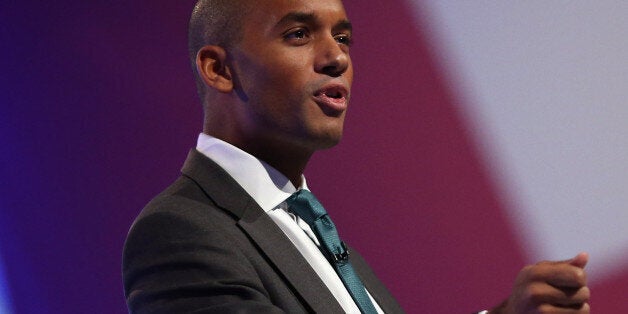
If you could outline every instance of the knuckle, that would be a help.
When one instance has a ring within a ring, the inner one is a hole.
[[[532,265],[527,265],[521,269],[517,275],[516,279],[516,283],[519,285],[525,284],[527,282],[531,280]]]
[[[555,310],[553,306],[546,304],[542,304],[544,305],[540,305],[537,309],[537,313],[542,314],[556,313],[555,312]]]
[[[538,264],[534,264],[536,265],[528,265],[522,268],[520,272],[521,275],[526,278],[534,277],[535,273],[537,273],[539,268]]]
[[[548,275],[548,269],[547,265],[538,265],[529,269],[529,280],[540,281],[540,280],[544,281]]]
[[[587,280],[587,276],[585,271],[583,269],[577,268],[575,272],[575,278],[577,282],[584,286],[585,285],[586,285]]]
[[[528,285],[525,289],[525,295],[529,302],[533,304],[539,304],[544,301],[544,290],[541,286],[537,285]]]

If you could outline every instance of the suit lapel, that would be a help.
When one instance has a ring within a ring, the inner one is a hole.
[[[284,275],[286,279],[298,293],[311,307],[314,312],[323,313],[339,313],[343,311],[335,298],[300,253],[269,216],[259,209],[249,208],[238,223],[249,235],[272,262],[276,266],[276,270]]]
[[[216,204],[236,217],[238,226],[255,242],[262,254],[266,256],[277,272],[281,274],[297,296],[314,312],[327,313],[339,313],[343,310],[329,290],[296,248],[275,223],[239,185],[220,167],[212,161],[192,148],[181,172],[195,181]]]

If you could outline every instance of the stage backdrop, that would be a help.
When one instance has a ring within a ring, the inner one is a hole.
[[[628,273],[628,210],[628,123],[628,61],[628,7],[623,1],[525,1],[457,1],[349,0],[345,4],[355,27],[355,44],[352,50],[356,76],[344,140],[338,147],[318,153],[307,170],[308,183],[332,215],[343,237],[361,252],[409,313],[466,313],[496,305],[508,294],[515,276],[523,265],[541,259],[569,258],[580,251],[591,252],[590,275],[594,313],[616,313],[627,307]],[[62,0],[56,1],[5,1],[0,6],[0,145],[0,313],[125,313],[120,266],[123,241],[133,219],[146,202],[174,179],[201,126],[201,113],[186,53],[186,23],[194,1],[144,1],[104,2]]]

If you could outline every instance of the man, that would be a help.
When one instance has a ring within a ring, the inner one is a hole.
[[[358,254],[351,249],[332,252],[323,231],[294,201],[294,195],[308,195],[303,171],[314,151],[331,147],[340,141],[354,73],[350,57],[351,26],[340,0],[268,0],[264,1],[230,0],[200,0],[194,9],[190,23],[190,53],[205,114],[203,128],[196,148],[190,152],[179,179],[147,205],[132,226],[125,245],[123,266],[125,293],[131,313],[225,312],[295,313],[306,312],[335,313],[401,313],[401,308]],[[539,312],[588,313],[588,289],[583,268],[588,258],[585,253],[569,261],[540,263],[523,269],[517,279],[513,295],[490,313],[535,313]],[[325,227],[334,225],[327,220]]]

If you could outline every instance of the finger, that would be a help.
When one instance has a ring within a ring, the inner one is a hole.
[[[552,303],[559,306],[572,307],[580,305],[589,301],[590,297],[590,291],[588,287],[583,287],[579,289],[560,290],[563,296],[558,295],[560,296]]]
[[[589,257],[588,253],[584,252],[581,252],[569,261],[569,264],[580,268],[584,268],[588,262],[589,258]]]
[[[543,283],[537,282],[538,283],[533,283],[526,287],[525,292],[525,299],[529,300],[527,303],[534,305],[548,304],[563,307],[578,307],[589,300],[590,294],[588,287],[583,287],[579,289],[571,291],[565,291]]]
[[[572,265],[567,263],[547,262],[540,262],[542,263],[527,267],[524,274],[529,282],[536,281],[547,283],[558,288],[578,288],[586,286],[587,280],[585,271],[581,268]]]
[[[558,314],[562,313],[577,314],[590,314],[590,305],[587,303],[583,303],[578,307],[570,308],[566,308],[558,306],[554,306],[549,304],[545,304],[541,305],[536,309],[535,313],[554,313]]]
[[[554,286],[558,288],[578,288],[586,286],[587,282],[586,274],[583,269],[574,267],[572,267],[567,269],[563,268],[554,270],[556,272],[551,273],[547,280],[547,283]]]

